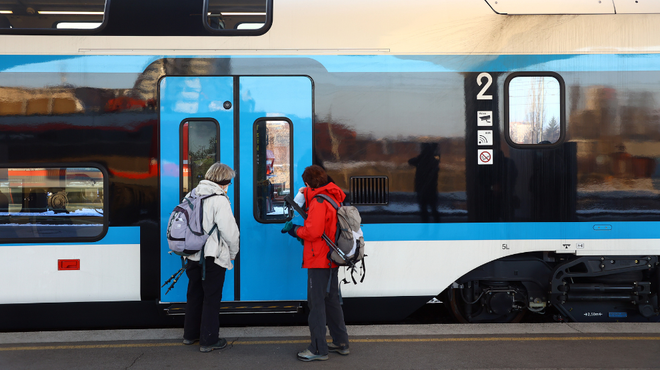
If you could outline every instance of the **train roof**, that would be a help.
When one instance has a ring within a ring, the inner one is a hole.
[[[1,54],[90,55],[234,56],[239,55],[375,55],[584,54],[655,53],[660,52],[660,14],[652,13],[653,7],[646,7],[648,14],[597,13],[599,14],[502,15],[524,2],[511,0],[498,1],[470,0],[453,1],[415,0],[404,2],[361,0],[334,0],[330,2],[312,2],[300,0],[260,0],[261,7],[266,7],[262,28],[255,30],[208,29],[204,24],[204,6],[209,0],[176,1],[172,0],[107,0],[105,26],[97,30],[35,30],[11,28],[0,29]],[[7,5],[9,0],[0,0],[0,14]],[[619,0],[604,3],[619,5]],[[575,1],[558,1],[564,5]]]

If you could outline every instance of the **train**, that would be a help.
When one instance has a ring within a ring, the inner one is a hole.
[[[223,325],[262,325],[306,322],[306,287],[300,243],[280,231],[285,221],[303,222],[283,200],[304,185],[300,176],[307,165],[318,164],[347,195],[346,203],[359,209],[366,243],[364,265],[355,270],[339,269],[346,322],[397,322],[432,301],[444,303],[451,320],[463,323],[509,323],[544,314],[574,322],[660,321],[660,83],[660,5],[627,1],[415,0],[404,2],[357,0],[314,2],[295,0],[0,0],[0,317],[0,331],[165,327],[181,326],[185,312],[186,276],[171,289],[163,283],[182,266],[179,257],[169,253],[165,235],[169,214],[214,161],[228,164],[238,173],[228,193],[241,234],[240,252],[225,280],[221,317]],[[362,281],[351,281],[354,273],[365,276]]]

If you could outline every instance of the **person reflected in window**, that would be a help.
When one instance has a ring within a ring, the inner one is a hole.
[[[414,186],[420,210],[421,220],[424,223],[429,222],[429,207],[435,223],[440,222],[440,215],[438,211],[438,190],[437,192],[440,158],[439,148],[437,143],[421,143],[421,153],[408,161],[409,165],[416,167],[414,182]]]
[[[501,149],[497,149],[494,154],[494,162],[497,170],[496,175],[496,180],[492,187],[492,196],[494,208],[498,213],[498,220],[505,222],[513,221],[516,209],[520,207],[520,200],[515,191],[518,174],[518,170],[514,162],[511,158],[505,156]]]
[[[208,22],[210,27],[214,29],[219,29],[217,30],[225,29],[225,23],[224,19],[221,14],[217,14],[219,15],[214,15],[208,16]]]
[[[562,190],[564,164],[561,148],[556,148],[540,147],[534,154],[532,174],[529,183],[529,189],[532,196],[532,213],[534,221],[545,222],[556,222],[561,221],[561,217],[563,206],[562,197],[563,193]],[[550,141],[541,141],[538,145],[550,145]]]

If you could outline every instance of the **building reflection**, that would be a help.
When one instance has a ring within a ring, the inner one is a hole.
[[[603,219],[626,220],[653,219],[660,213],[660,189],[655,179],[659,176],[656,166],[660,153],[660,113],[654,103],[660,96],[660,91],[633,90],[629,87],[619,89],[609,86],[595,86],[583,87],[576,85],[571,88],[570,113],[568,132],[570,140],[576,141],[578,174],[577,187],[577,220],[594,220]]]

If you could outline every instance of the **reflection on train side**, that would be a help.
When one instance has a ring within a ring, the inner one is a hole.
[[[102,172],[95,168],[69,168],[52,167],[48,168],[0,168],[0,238],[4,239],[84,237],[97,237],[103,230],[104,214],[104,177]]]

